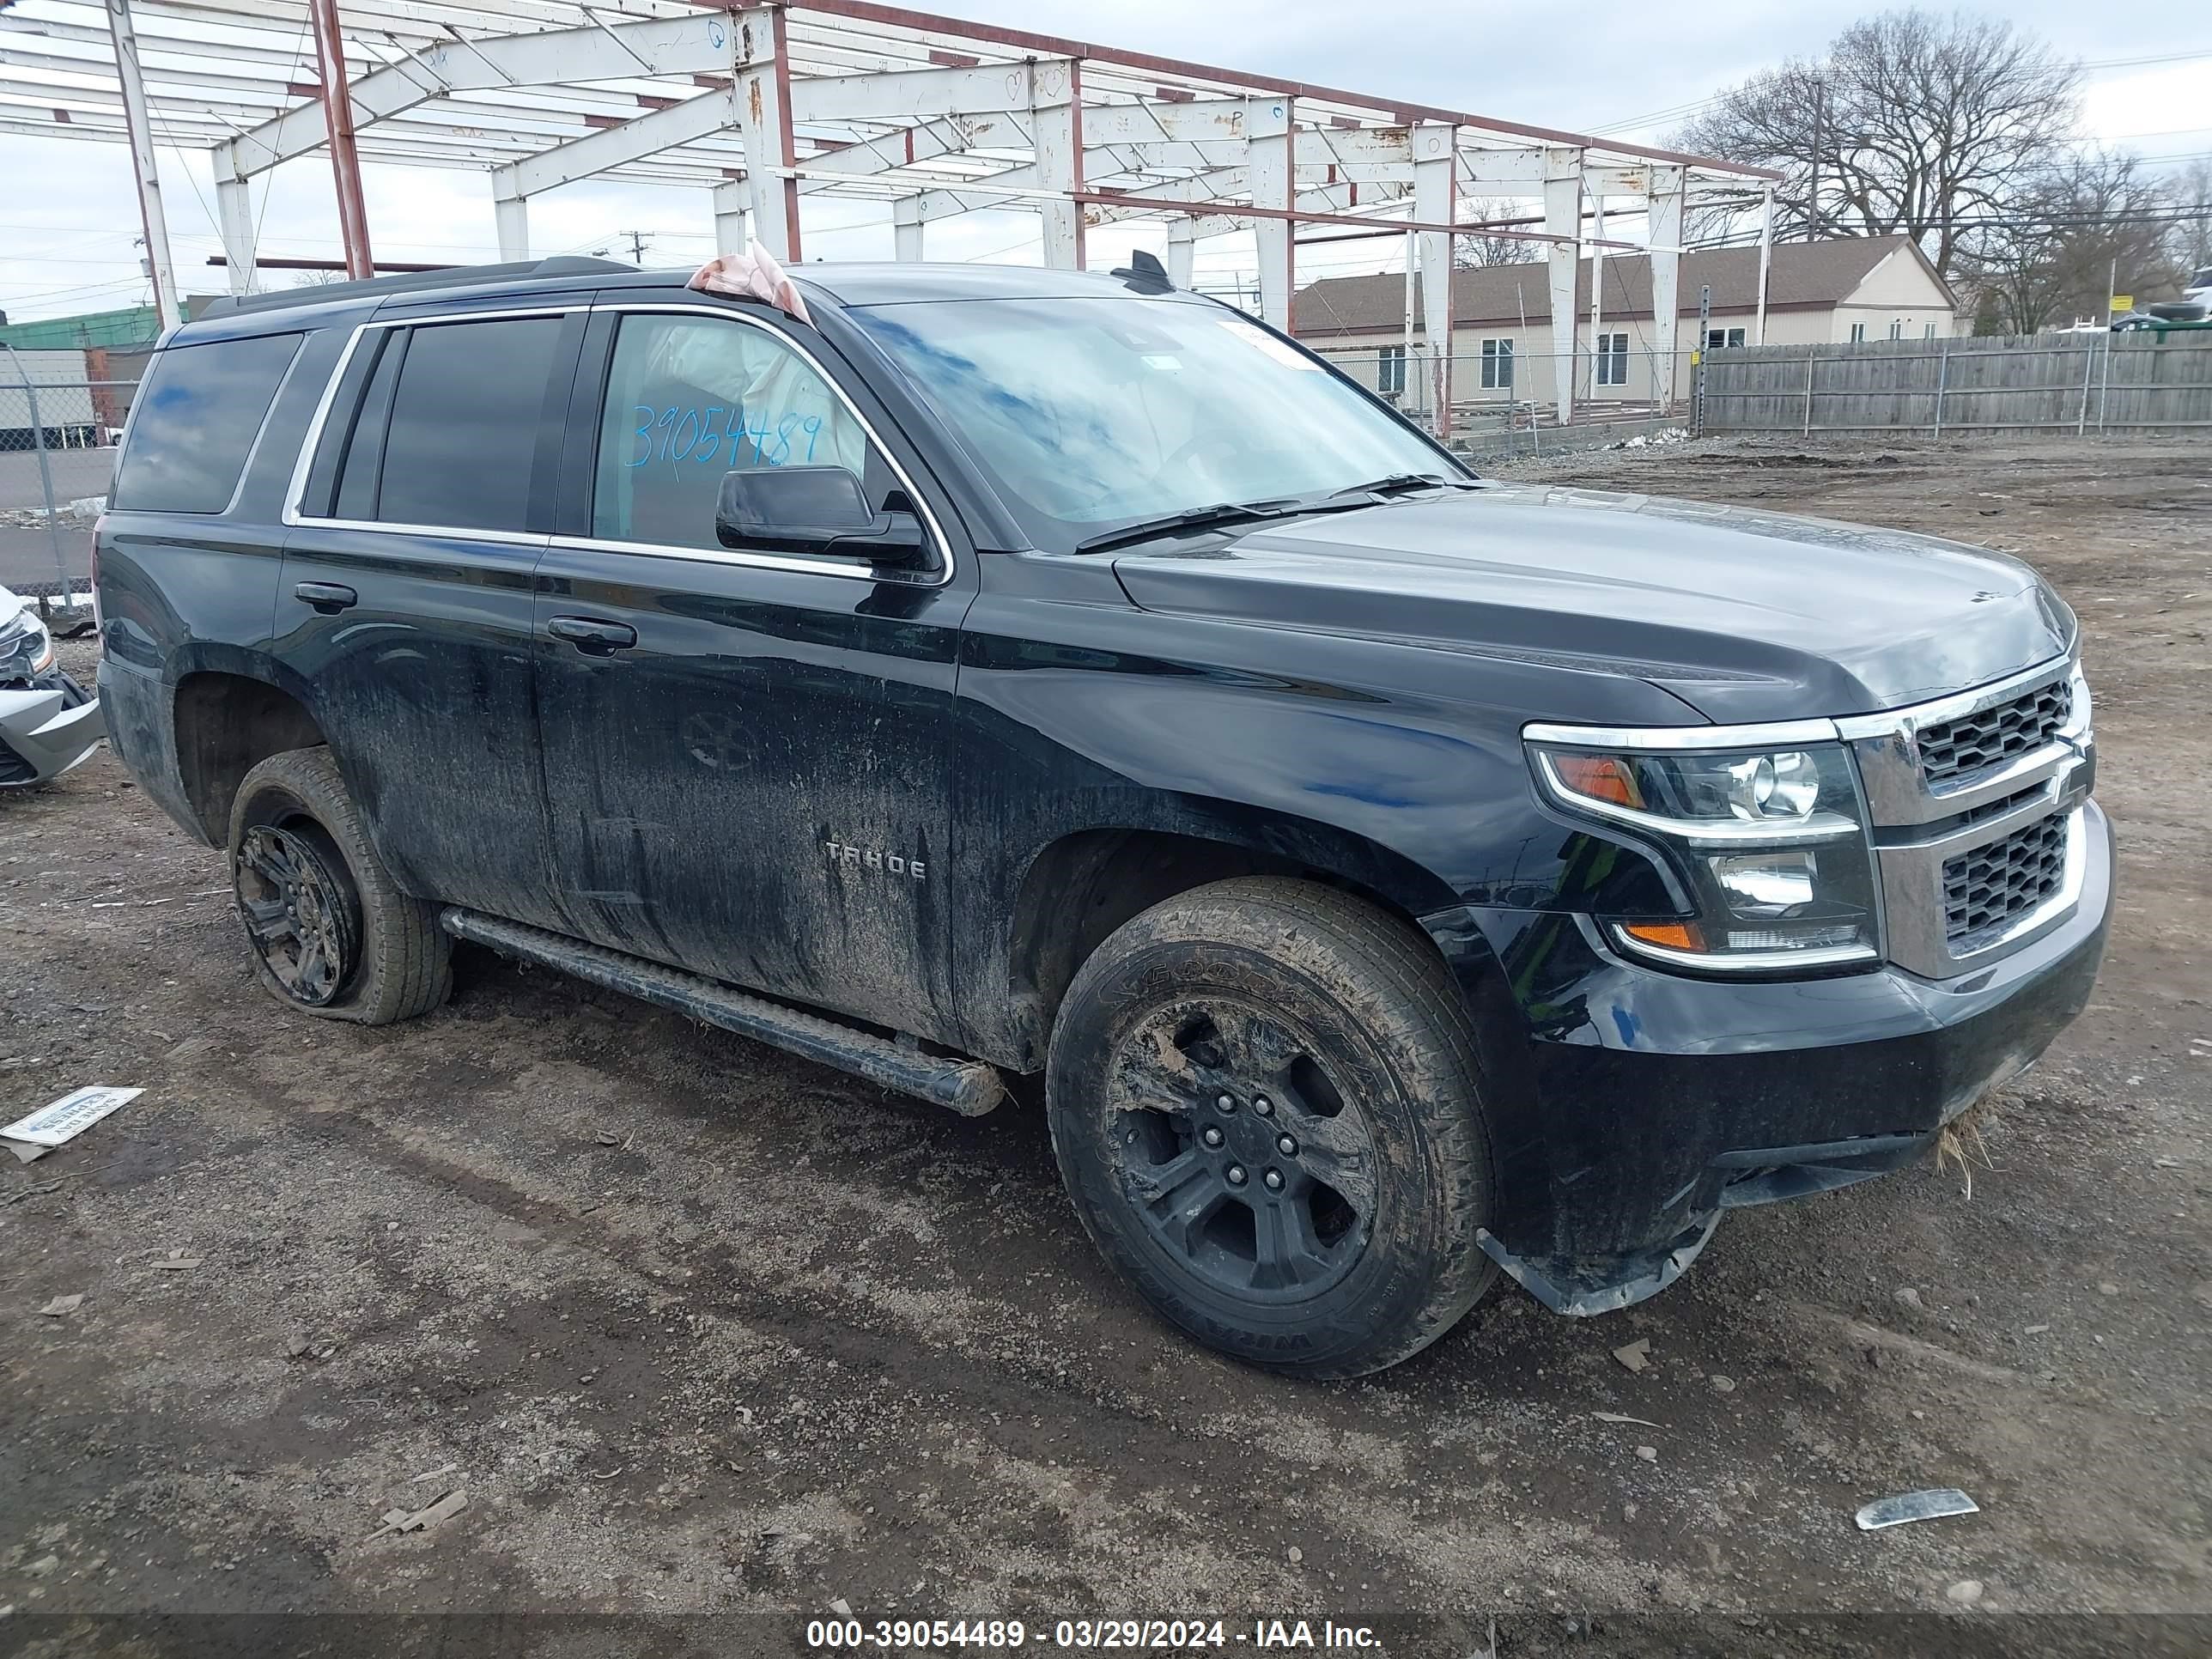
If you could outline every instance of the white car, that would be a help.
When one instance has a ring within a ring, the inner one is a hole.
[[[2212,315],[2212,265],[2196,270],[2189,279],[2183,294],[2183,303],[2197,307],[2199,315]]]
[[[104,721],[98,699],[58,666],[51,635],[32,604],[0,586],[0,788],[27,787],[46,781],[87,759],[104,736]]]

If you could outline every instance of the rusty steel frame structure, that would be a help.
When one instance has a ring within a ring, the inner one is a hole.
[[[502,258],[527,258],[531,198],[588,178],[693,187],[708,193],[717,247],[733,252],[752,237],[788,262],[803,258],[802,204],[815,194],[885,204],[899,258],[922,258],[930,222],[986,207],[1036,212],[1048,265],[1083,267],[1087,230],[1118,220],[1164,221],[1170,276],[1188,285],[1198,240],[1243,229],[1257,244],[1262,317],[1289,330],[1299,225],[1370,227],[1407,235],[1421,281],[1420,319],[1429,341],[1449,340],[1453,238],[1475,229],[1462,205],[1474,196],[1539,201],[1533,230],[1481,227],[1481,234],[1525,239],[1547,252],[1560,420],[1573,411],[1577,265],[1585,250],[1627,249],[1651,258],[1655,356],[1675,362],[1677,270],[1686,204],[1723,199],[1755,210],[1777,175],[1732,162],[860,0],[0,0],[0,133],[130,143],[164,319],[177,303],[152,156],[155,143],[209,152],[230,288],[250,291],[258,265],[249,182],[282,163],[321,150],[331,159],[348,272],[374,270],[360,162],[485,170]],[[1610,204],[1646,226],[1642,242],[1603,241],[1585,226]],[[1449,435],[1451,351],[1437,350],[1426,402]]]

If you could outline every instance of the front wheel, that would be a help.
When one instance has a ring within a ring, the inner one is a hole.
[[[1169,899],[1125,924],[1084,963],[1063,1002],[1048,1057],[1048,1104],[1055,1154],[1080,1218],[1108,1259],[1159,1315],[1231,1356],[1295,1375],[1338,1378],[1377,1370],[1404,1359],[1451,1328],[1496,1276],[1474,1237],[1491,1209],[1491,1168],[1474,1035],[1445,966],[1411,925],[1350,896],[1304,882],[1255,878],[1221,882]]]
[[[375,851],[328,748],[318,747],[277,753],[251,769],[234,799],[228,838],[234,897],[262,985],[283,1004],[312,1015],[380,1025],[427,1012],[444,1000],[450,988],[450,942],[438,924],[435,908],[399,892]]]

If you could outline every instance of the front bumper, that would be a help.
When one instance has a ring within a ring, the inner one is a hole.
[[[106,732],[100,702],[70,677],[57,672],[41,676],[29,686],[0,689],[0,787],[24,787],[46,781],[87,759]]]
[[[1903,1166],[1927,1154],[1951,1119],[2029,1066],[2087,1004],[2101,957],[2112,892],[2112,836],[2105,815],[2090,801],[2082,809],[2087,856],[2074,912],[2032,944],[1982,969],[1938,981],[1894,967],[1825,979],[1739,983],[1684,978],[1629,962],[1609,951],[1581,917],[1469,909],[1430,918],[1431,930],[1472,990],[1479,957],[1503,965],[1523,1024],[1510,1035],[1497,1029],[1495,997],[1488,1039],[1510,1059],[1498,1067],[1492,1124],[1500,1206],[1484,1249],[1549,1307],[1581,1315],[1626,1306],[1664,1287],[1694,1260],[1725,1209],[1823,1192]]]

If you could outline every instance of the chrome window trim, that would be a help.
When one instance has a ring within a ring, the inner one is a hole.
[[[625,542],[592,537],[554,538],[554,545],[574,549],[597,549],[832,576],[874,582],[892,582],[919,588],[947,586],[954,579],[957,567],[950,540],[927,498],[872,422],[836,379],[799,339],[776,324],[752,314],[663,301],[596,304],[589,307],[594,313],[656,313],[710,319],[757,329],[781,341],[816,372],[860,428],[913,501],[936,547],[940,568],[926,578],[907,578],[895,568],[824,556],[757,554],[730,549],[707,549]]]
[[[844,559],[824,556],[750,554],[731,549],[690,548],[591,537],[555,536],[550,538],[550,548],[569,550],[604,551],[684,561],[692,561],[811,574],[858,578],[879,582],[896,582],[896,576],[883,574],[884,568],[863,559]],[[933,587],[941,583],[916,580],[906,585]]]
[[[564,314],[643,313],[705,318],[759,329],[783,342],[816,372],[860,428],[914,502],[936,547],[940,568],[927,580],[904,580],[904,585],[919,587],[945,586],[953,580],[957,568],[951,542],[928,500],[874,426],[817,357],[791,333],[762,318],[702,306],[663,301],[599,304],[582,302],[368,319],[356,326],[331,374],[300,449],[283,504],[282,520],[285,525],[497,543],[532,543],[572,550],[601,550],[878,582],[903,580],[870,562],[639,543],[587,536],[538,536],[524,532],[399,524],[306,515],[300,510],[307,480],[343,376],[364,337],[372,330]]]
[[[546,538],[525,531],[497,531],[475,527],[430,526],[306,515],[301,507],[308,475],[345,373],[366,335],[374,330],[560,315],[592,309],[588,302],[582,302],[368,319],[356,325],[330,373],[319,402],[301,445],[283,503],[281,521],[290,527],[319,527],[438,537],[454,539],[543,544]]]

